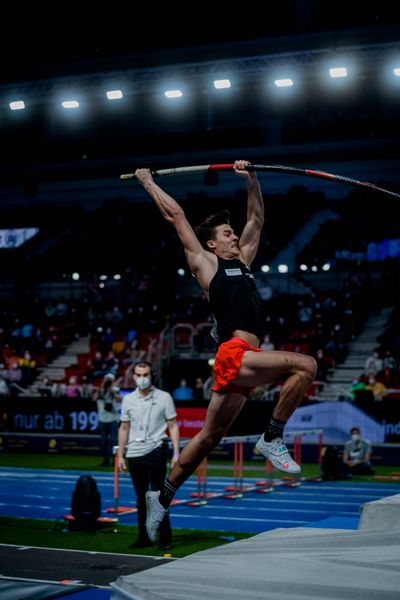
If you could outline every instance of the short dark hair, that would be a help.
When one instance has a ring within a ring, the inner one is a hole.
[[[202,246],[208,250],[207,241],[211,240],[215,238],[215,228],[221,225],[226,224],[230,225],[230,215],[229,210],[225,209],[215,214],[210,216],[202,223],[198,225],[195,229],[197,236]]]
[[[352,427],[350,431],[350,433],[351,433],[355,432],[360,433],[360,428],[358,427]]]
[[[133,373],[135,375],[136,375],[135,371],[136,367],[140,367],[144,368],[148,367],[150,369],[150,373],[151,381],[154,382],[156,377],[156,375],[151,362],[144,360],[139,360],[134,364]]]

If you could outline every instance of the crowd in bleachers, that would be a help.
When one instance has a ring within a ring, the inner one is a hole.
[[[141,205],[115,200],[90,213],[84,213],[78,206],[58,211],[54,206],[42,211],[36,207],[28,208],[23,218],[31,225],[40,225],[41,233],[19,249],[10,251],[0,269],[1,283],[11,277],[15,280],[13,290],[1,307],[0,334],[0,394],[28,394],[33,390],[43,395],[89,397],[105,373],[113,373],[122,388],[132,387],[131,368],[138,358],[155,362],[157,367],[165,367],[161,377],[171,390],[177,389],[182,378],[195,393],[197,380],[206,378],[203,373],[172,372],[174,368],[169,359],[181,353],[205,360],[215,353],[215,344],[210,335],[211,324],[208,304],[186,268],[181,246],[174,232],[149,202]],[[359,331],[369,312],[375,310],[386,291],[372,282],[367,268],[354,268],[355,261],[345,263],[350,272],[345,284],[322,292],[317,286],[311,294],[295,295],[274,291],[264,297],[265,327],[264,349],[287,350],[309,353],[316,358],[318,365],[317,381],[326,382],[335,367],[344,360],[350,342]],[[379,239],[394,232],[397,222],[382,211],[372,215],[367,205],[359,212],[360,195],[356,192],[350,195],[347,203],[335,208],[341,215],[339,236],[336,222],[321,226],[320,234],[299,256],[299,261],[308,256],[309,263],[331,257],[342,243],[356,250],[368,239]],[[285,196],[268,196],[268,217],[261,241],[259,254],[253,265],[255,272],[279,250],[314,211],[325,204],[322,194],[311,194],[297,185]],[[78,354],[75,361],[65,368],[63,377],[52,378],[51,373],[43,371],[73,340],[89,337],[88,351]],[[226,199],[213,199],[203,194],[191,194],[183,204],[193,223],[198,223],[207,215],[226,206]],[[50,287],[39,295],[34,292],[38,281],[55,281],[70,274],[73,264],[87,284],[76,293],[72,283],[65,297],[54,298]],[[244,217],[246,194],[240,189],[233,200],[229,199],[233,225],[238,231]],[[390,339],[388,335],[381,341],[380,354],[390,351],[398,368],[400,348],[399,338]],[[122,274],[120,282],[112,287],[108,282],[101,288],[99,273],[118,273]],[[11,213],[4,218],[9,227],[20,215]],[[152,224],[143,238],[140,223]],[[184,277],[177,274],[178,267],[184,267]],[[284,231],[275,224],[285,220]],[[383,281],[390,290],[392,278]],[[288,223],[286,215],[290,209],[291,218]]]
[[[207,303],[199,291],[195,295],[175,292],[175,310],[170,311],[169,303],[164,304],[155,294],[151,280],[158,275],[150,273],[140,281],[135,305],[117,305],[100,298],[96,303],[89,303],[89,298],[31,302],[29,313],[23,314],[14,303],[3,307],[0,343],[0,393],[13,395],[37,393],[43,396],[64,397],[90,397],[106,373],[114,374],[118,387],[129,389],[133,384],[131,373],[136,361],[142,359],[154,362],[162,369],[164,358],[168,364],[169,355],[183,351],[194,357],[210,358],[215,351],[215,344],[210,335],[211,324]],[[261,346],[267,350],[286,350],[310,354],[316,358],[318,366],[317,381],[326,382],[335,366],[344,360],[349,344],[359,332],[369,313],[370,282],[360,270],[350,275],[342,289],[312,292],[301,296],[275,292],[263,302],[265,317],[265,336]],[[52,380],[48,374],[38,378],[38,369],[43,369],[72,342],[82,336],[87,336],[89,340],[87,352],[82,352],[65,368],[63,377]],[[389,373],[387,384],[398,385],[399,338],[391,339],[385,331],[380,350],[385,356],[385,373]],[[177,372],[166,378],[173,391],[183,379],[192,393],[187,398],[192,397],[199,374],[190,379],[186,372]],[[253,397],[260,398],[260,390],[256,390]],[[372,375],[372,362],[366,374]],[[386,367],[390,357],[393,365]]]

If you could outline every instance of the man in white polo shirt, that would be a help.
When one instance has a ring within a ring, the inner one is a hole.
[[[126,457],[137,499],[139,536],[129,547],[134,549],[151,545],[146,530],[146,504],[145,495],[148,490],[157,490],[163,486],[166,475],[167,457],[166,431],[167,426],[173,445],[172,467],[179,457],[179,428],[176,419],[176,409],[171,395],[153,385],[154,377],[151,363],[144,361],[139,361],[134,368],[133,376],[136,386],[134,391],[123,398],[118,439],[118,459],[119,469],[124,472],[127,468],[125,458]],[[168,512],[160,524],[159,531],[159,539],[160,549],[166,550],[171,548],[171,527]]]

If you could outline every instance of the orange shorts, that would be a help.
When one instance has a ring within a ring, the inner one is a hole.
[[[248,351],[258,352],[262,349],[253,347],[241,338],[234,337],[219,346],[215,359],[214,368],[214,373],[215,383],[212,391],[223,393],[230,392],[240,393],[247,396],[253,388],[251,387],[237,385],[231,381],[236,379],[240,368],[244,353]]]

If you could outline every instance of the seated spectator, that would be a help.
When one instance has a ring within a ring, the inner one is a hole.
[[[8,396],[9,394],[9,390],[8,385],[5,379],[1,373],[0,375],[0,396]]]
[[[174,400],[192,400],[194,399],[193,392],[192,388],[189,387],[185,379],[182,379],[179,386],[174,390],[172,395]]]
[[[374,397],[374,400],[379,402],[383,400],[383,397],[387,394],[388,390],[384,383],[378,380],[371,374],[368,379],[368,383],[365,387],[365,389],[371,391]]]
[[[349,475],[369,475],[374,474],[370,461],[371,453],[371,444],[369,440],[363,439],[361,437],[361,432],[359,427],[354,427],[350,430],[351,438],[344,446],[343,459],[344,467]]]
[[[139,361],[144,359],[146,352],[145,350],[140,350],[138,346],[138,341],[136,338],[131,344],[129,351],[125,351],[125,357],[122,361],[124,365],[128,365],[133,366]]]
[[[106,374],[109,373],[114,374],[112,375],[117,376],[119,367],[119,362],[114,353],[111,349],[107,355],[104,361],[105,368]]]
[[[95,378],[102,377],[106,374],[107,370],[102,354],[99,350],[96,350],[94,356],[92,360],[92,368],[88,374],[91,378]]]
[[[76,376],[72,374],[69,378],[67,385],[65,386],[64,393],[65,396],[71,398],[76,398],[80,397],[80,385]]]
[[[270,334],[269,335],[268,333],[264,335],[263,343],[262,341],[260,348],[265,351],[271,351],[275,349],[275,345],[272,341],[271,343]]]
[[[378,351],[374,351],[372,355],[367,358],[365,364],[364,371],[366,375],[371,375],[376,376],[383,368],[383,362],[379,355]]]
[[[56,393],[56,384],[54,384],[48,376],[43,376],[38,386],[38,390],[41,396],[44,397],[55,397]]]
[[[23,357],[19,360],[19,365],[22,371],[22,386],[28,386],[32,383],[35,378],[36,368],[36,360],[32,358],[29,350],[25,350]]]
[[[366,386],[363,376],[362,376],[358,379],[354,379],[349,389],[348,388],[348,393],[349,397],[353,400],[356,400],[356,392],[365,390]]]
[[[126,346],[126,342],[123,335],[122,334],[118,334],[116,339],[112,344],[112,349],[113,353],[117,356],[121,355],[124,351]]]
[[[202,401],[204,401],[204,383],[202,378],[200,377],[196,377],[194,390],[194,394],[193,395],[195,400]]]
[[[316,381],[327,381],[327,378],[333,366],[333,362],[330,356],[326,355],[323,349],[319,348],[316,353],[317,368]]]
[[[82,378],[80,386],[80,395],[83,399],[84,398],[92,399],[94,390],[94,388],[93,384],[89,381],[88,377],[84,375]]]
[[[386,384],[390,386],[395,386],[398,381],[398,366],[397,361],[390,350],[386,350],[384,354],[383,361],[383,365],[384,379]]]
[[[22,385],[22,371],[18,364],[14,362],[10,368],[5,371],[4,377],[9,387],[10,395],[13,396],[18,396],[19,394],[23,394],[27,391]]]

